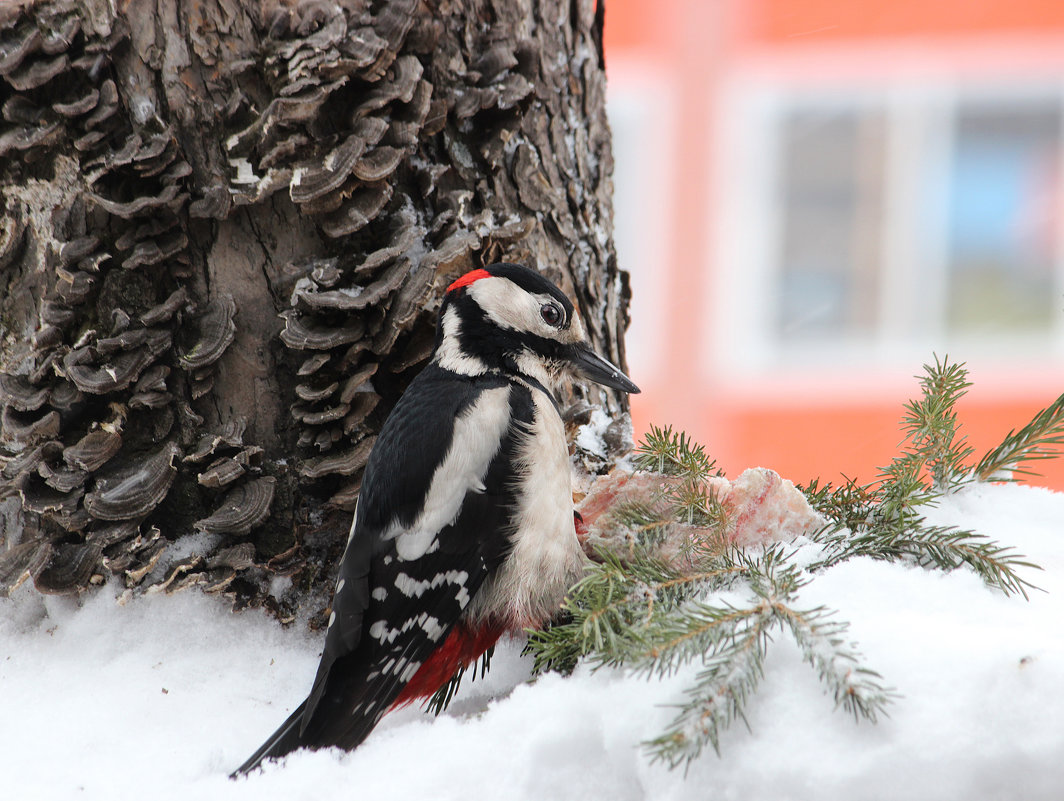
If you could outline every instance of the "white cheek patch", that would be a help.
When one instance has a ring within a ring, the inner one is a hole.
[[[469,287],[469,293],[489,318],[500,328],[528,332],[544,338],[566,343],[582,342],[585,336],[583,326],[574,313],[569,328],[558,329],[546,323],[541,316],[541,306],[550,303],[560,306],[559,301],[551,295],[542,293],[534,294],[526,291],[507,279],[499,277],[479,279]]]
[[[574,310],[569,329],[572,336],[572,343],[584,342],[587,337],[584,325],[579,314]]]
[[[539,304],[534,297],[507,279],[499,277],[482,278],[470,286],[468,292],[478,305],[496,325],[503,329],[527,331],[535,331],[544,324],[539,319]]]
[[[510,386],[504,386],[483,391],[472,406],[456,419],[451,443],[447,454],[434,473],[421,512],[408,529],[395,524],[385,535],[385,539],[395,538],[398,559],[411,562],[438,549],[438,533],[458,517],[467,493],[483,491],[487,470],[498,452],[510,420],[509,398]]]

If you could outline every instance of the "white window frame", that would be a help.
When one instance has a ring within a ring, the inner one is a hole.
[[[796,372],[836,375],[919,366],[935,353],[996,368],[1043,369],[1064,366],[1064,219],[1058,221],[1054,292],[1057,302],[1049,334],[985,335],[948,335],[945,329],[948,253],[945,198],[919,197],[928,185],[946,187],[946,180],[927,181],[927,172],[950,169],[955,111],[962,102],[992,103],[1057,98],[1064,110],[1064,76],[1058,74],[1035,79],[1028,76],[1016,80],[892,79],[847,83],[832,79],[821,86],[760,79],[728,81],[718,97],[719,147],[714,155],[716,227],[712,239],[707,319],[701,333],[709,348],[706,365],[709,372],[753,379]],[[814,108],[856,110],[865,107],[885,113],[887,159],[878,325],[872,335],[837,341],[783,341],[775,334],[774,283],[778,278],[783,221],[777,186],[783,115],[792,110]],[[930,210],[940,217],[917,225],[917,210]]]
[[[661,356],[668,344],[669,296],[683,289],[673,286],[675,276],[669,265],[675,256],[671,249],[675,203],[674,179],[677,169],[673,147],[677,134],[677,100],[675,75],[664,65],[649,56],[612,57],[608,63],[607,114],[614,136],[614,238],[620,268],[628,271],[632,293],[631,322],[626,338],[626,358],[631,375],[639,374],[648,386],[659,381],[665,368]]]

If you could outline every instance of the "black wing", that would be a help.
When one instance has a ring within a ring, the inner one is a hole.
[[[417,669],[443,641],[488,576],[501,564],[509,549],[510,516],[515,505],[513,478],[520,443],[535,414],[529,389],[496,377],[463,378],[430,365],[411,385],[384,426],[367,465],[349,545],[341,563],[330,626],[312,692],[302,706],[238,772],[246,772],[264,758],[278,756],[300,747],[357,746],[379,721]],[[440,529],[435,546],[415,560],[400,559],[396,536],[384,539],[383,533],[412,526],[418,517],[426,493],[450,446],[454,427],[437,425],[440,420],[456,419],[488,390],[508,388],[508,423],[479,487],[461,487],[460,509],[454,521]]]

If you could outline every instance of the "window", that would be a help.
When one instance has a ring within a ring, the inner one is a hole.
[[[870,91],[761,90],[743,98],[729,141],[736,162],[723,194],[730,199],[723,227],[730,242],[718,256],[723,270],[743,273],[723,280],[722,303],[748,310],[747,315],[722,308],[732,342],[743,341],[743,355],[724,357],[736,366],[744,359],[762,370],[828,356],[832,362],[910,362],[936,351],[1007,357],[1018,352],[1033,361],[1064,352],[1064,209],[1061,202],[1064,96],[1060,89],[880,86]]]
[[[777,335],[832,336],[844,333],[869,333],[877,324],[876,296],[880,275],[883,207],[884,115],[879,112],[793,110],[784,116],[781,127],[781,160],[782,242],[775,302]]]
[[[955,116],[953,153],[948,190],[948,301],[945,314],[948,330],[959,332],[1049,331],[1054,311],[1061,306],[1053,291],[1055,266],[1059,247],[1056,229],[1059,211],[1061,119],[1059,102],[1048,100],[1034,107],[969,103],[960,103]]]
[[[673,82],[672,77],[653,61],[610,59],[607,108],[613,137],[614,169],[614,236],[620,268],[629,271],[632,290],[631,324],[626,337],[627,361],[631,373],[643,376],[641,380],[650,381],[663,368],[660,355],[667,346],[664,336],[670,275],[669,261],[673,254],[668,249],[673,194],[670,184],[675,167],[669,145],[674,136],[674,99],[668,88]]]

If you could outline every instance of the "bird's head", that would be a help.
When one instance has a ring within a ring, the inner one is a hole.
[[[441,306],[433,360],[446,369],[465,375],[478,375],[494,370],[523,374],[535,379],[552,390],[562,373],[573,371],[592,381],[626,393],[639,393],[638,387],[615,366],[595,353],[589,346],[583,324],[571,301],[552,282],[522,264],[499,263],[466,273],[449,286]]]

